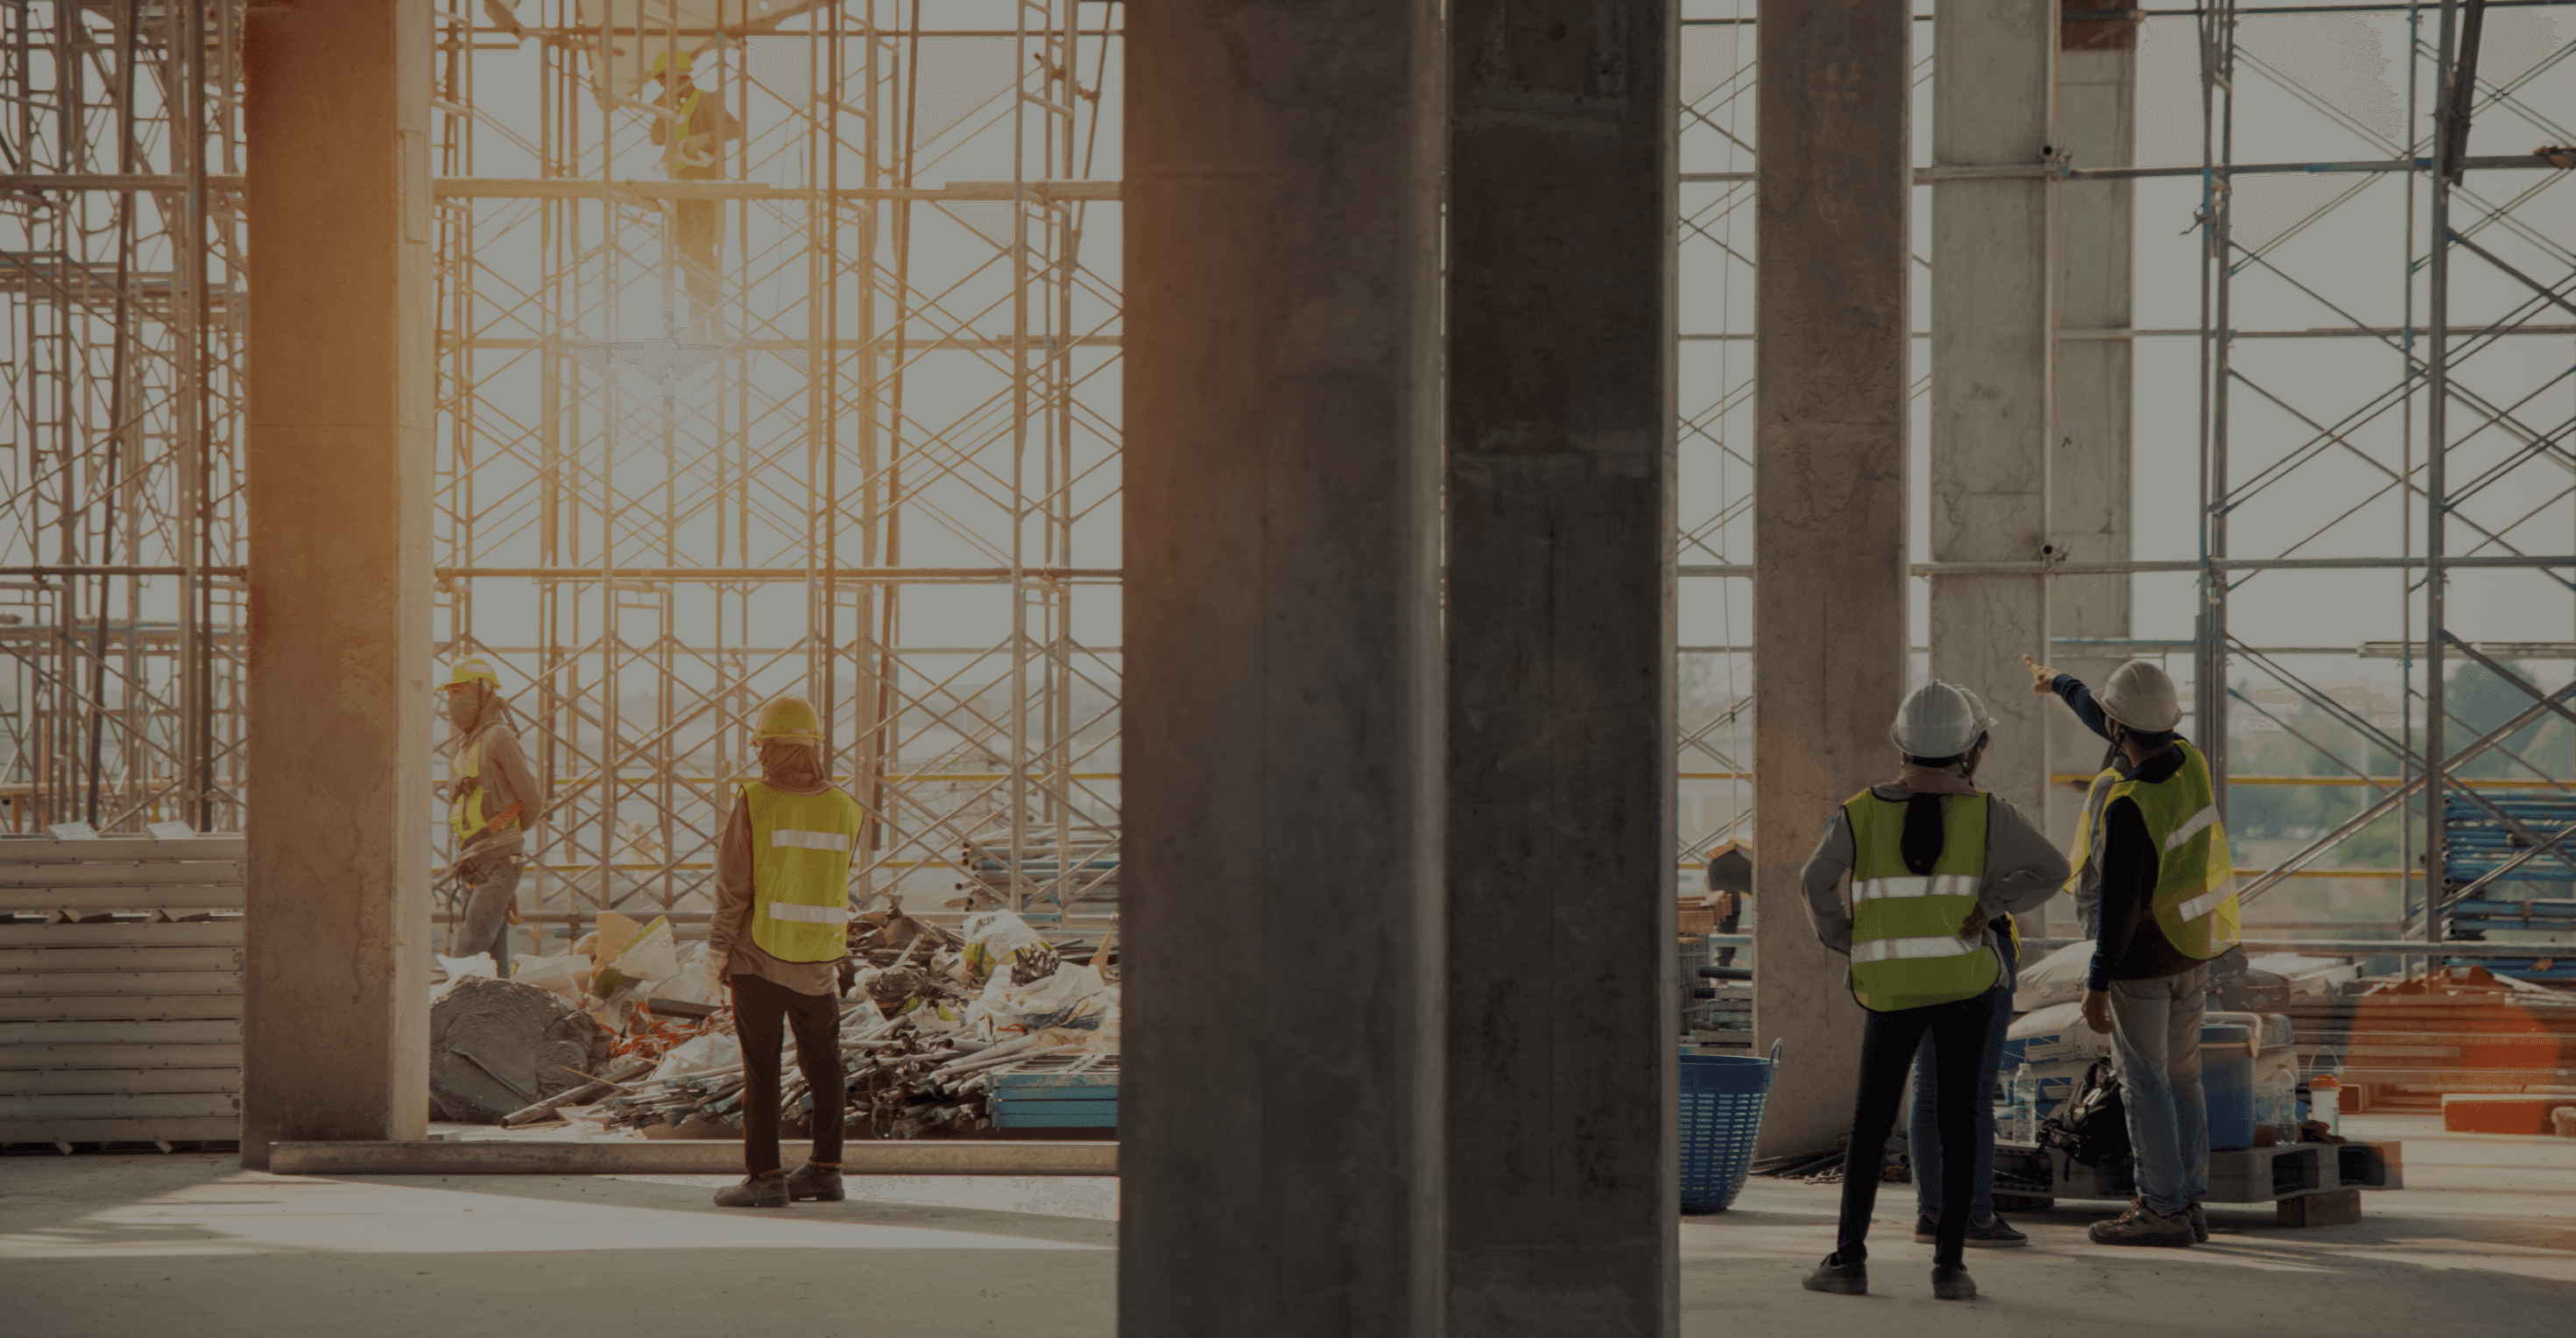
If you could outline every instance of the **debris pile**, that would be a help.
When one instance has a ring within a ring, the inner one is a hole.
[[[1096,963],[1067,961],[1066,945],[1051,945],[1015,913],[997,910],[970,915],[960,935],[909,917],[897,905],[853,919],[839,1033],[842,1091],[818,1094],[807,1089],[789,1043],[782,1100],[782,1134],[805,1135],[817,1100],[841,1102],[848,1137],[890,1139],[960,1134],[991,1128],[990,1096],[995,1075],[1042,1056],[1115,1054],[1119,1032],[1118,989],[1104,981]],[[648,1003],[615,1049],[621,1058],[657,1060],[651,1071],[616,1076],[612,1089],[586,1107],[562,1112],[567,1120],[654,1137],[715,1138],[739,1136],[744,1067],[726,1008],[703,1020],[676,1022],[657,1017]]]
[[[608,1056],[609,1036],[596,1022],[547,990],[512,981],[466,976],[455,981],[432,1005],[430,1023],[430,1090],[434,1118],[476,1123],[497,1123],[510,1113],[587,1084],[595,1067]]]

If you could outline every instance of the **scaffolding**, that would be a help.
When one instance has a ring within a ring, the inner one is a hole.
[[[1099,0],[923,5],[916,0],[438,0],[432,145],[438,376],[435,547],[438,654],[495,659],[556,809],[533,846],[537,920],[570,925],[609,907],[695,918],[757,705],[798,690],[825,714],[833,769],[874,817],[855,891],[931,909],[960,895],[1069,916],[1115,908],[1118,769],[1117,97],[1121,9]],[[2361,796],[2245,885],[2256,898],[2296,876],[2352,876],[2356,837],[2399,825],[2397,853],[2358,871],[2415,889],[2391,922],[2444,933],[2404,871],[2441,865],[2445,808],[2519,824],[2516,870],[2566,863],[2560,842],[2481,796],[2497,787],[2576,791],[2570,760],[2531,755],[2532,724],[2576,715],[2515,663],[2574,662],[2576,519],[2569,362],[2576,266],[2566,157],[2528,151],[2575,143],[2576,3],[2434,2],[2066,9],[2068,22],[2135,26],[2140,165],[2040,167],[2064,180],[2134,180],[2141,284],[2134,328],[2081,332],[2136,347],[2140,442],[2189,485],[2138,501],[2137,552],[2049,570],[2131,583],[2139,625],[2125,638],[2061,639],[2060,654],[2163,656],[2195,687],[2194,729],[2234,791],[2287,783]],[[242,347],[238,0],[0,6],[7,127],[0,168],[7,551],[0,553],[0,791],[11,827],[240,824],[243,544],[237,481]],[[1685,0],[1682,39],[1681,870],[1743,833],[1749,818],[1752,278],[1753,0]],[[653,138],[675,115],[653,67],[679,59],[740,129],[683,162]],[[2443,699],[2461,659],[2532,688],[2509,719],[2474,724]],[[2375,656],[2406,688],[2385,712],[2326,681]],[[2297,740],[2312,775],[2247,773],[2256,731]],[[2274,635],[2322,608],[2344,618],[2336,639]],[[1918,94],[1938,75],[1919,40]]]
[[[2115,577],[2133,583],[2147,628],[2121,638],[2057,638],[2056,655],[2164,657],[2193,691],[2186,728],[2210,755],[2224,794],[2280,784],[2364,793],[2242,882],[2249,902],[2300,876],[2374,877],[2397,889],[2380,927],[2441,940],[2445,906],[2555,860],[2554,882],[2576,874],[2576,808],[2553,827],[2513,814],[2496,789],[2576,796],[2576,759],[2530,755],[2534,723],[2569,715],[2576,683],[2551,694],[2505,661],[2576,661],[2576,644],[2548,634],[2567,627],[2576,585],[2576,395],[2568,356],[2576,277],[2575,5],[2513,1],[2098,8],[2068,0],[2062,21],[2135,30],[2138,166],[2030,165],[2062,181],[2136,181],[2138,316],[2131,329],[2059,332],[2134,343],[2138,412],[2137,554],[2030,564],[2058,578]],[[1749,617],[1752,385],[1753,12],[1749,2],[1698,0],[1687,7],[1683,40],[1683,605],[1685,685],[1699,683],[1681,738],[1685,800],[1719,798],[1717,819],[1683,823],[1690,862],[1750,821]],[[2466,881],[2442,850],[2446,806],[2510,836],[2512,868]],[[2474,725],[2444,704],[2448,668],[2467,660],[2522,694],[2507,720]],[[2324,680],[2370,659],[2391,660],[2404,692],[2383,711]],[[2229,774],[2260,731],[2296,741],[2300,774]],[[2313,624],[2322,609],[2353,632],[2338,644],[2287,644],[2277,630]],[[1929,10],[1917,4],[1917,123],[1928,122]],[[2349,866],[2356,836],[2398,827],[2396,857]],[[2179,474],[2192,482],[2156,497],[2145,486]],[[2506,775],[2463,776],[2480,758]],[[1918,579],[1947,570],[1916,555]]]
[[[115,831],[171,820],[202,830],[239,828],[242,811],[244,556],[239,470],[245,267],[238,184],[242,161],[238,6],[194,0],[149,4],[93,2],[0,7],[0,302],[9,331],[0,340],[0,533],[0,796],[11,831],[75,822]]]

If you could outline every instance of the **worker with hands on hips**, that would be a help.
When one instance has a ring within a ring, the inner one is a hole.
[[[2079,826],[2072,892],[2096,944],[2081,1008],[2087,1025],[2111,1036],[2136,1163],[2139,1196],[2127,1212],[2090,1228],[2095,1243],[2184,1246],[2206,1239],[2207,1115],[2201,1079],[2199,1037],[2210,960],[2236,948],[2241,933],[2232,859],[2207,759],[2176,731],[2181,715],[2177,688],[2160,667],[2139,659],[2112,672],[2099,693],[2025,655],[2034,695],[2055,695],[2113,748],[2091,786]]]
[[[2008,996],[2012,969],[1993,932],[1998,916],[2029,911],[2053,896],[2069,872],[2061,853],[2005,800],[1980,790],[1970,778],[1992,725],[1978,700],[1965,690],[1936,680],[1907,697],[1890,730],[1902,763],[1893,781],[1863,790],[1838,808],[1800,878],[1819,941],[1850,958],[1848,984],[1865,1013],[1858,1090],[1846,1152],[1837,1247],[1802,1284],[1809,1290],[1851,1295],[1867,1293],[1866,1242],[1885,1146],[1907,1081],[1927,1036],[1931,1041],[1943,1178],[1941,1218],[1934,1225],[1932,1287],[1937,1300],[1969,1299],[1978,1293],[1962,1259],[1974,1206],[1978,1137],[1990,1140],[1993,1014]]]

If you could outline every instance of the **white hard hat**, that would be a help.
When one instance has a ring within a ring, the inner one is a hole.
[[[1900,708],[1889,735],[1899,750],[1911,757],[1928,758],[1954,757],[1968,752],[1982,732],[1981,711],[1972,696],[1961,689],[1936,679],[1911,693]]]
[[[1980,695],[1970,688],[1963,686],[1951,685],[1968,700],[1977,730],[1982,735],[1992,732],[1995,721]]]
[[[2156,664],[2134,659],[2113,672],[2094,700],[2107,716],[2132,730],[2157,733],[2173,730],[2181,718],[2177,690],[2170,676]]]

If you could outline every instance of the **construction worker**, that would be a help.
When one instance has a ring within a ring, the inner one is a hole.
[[[804,698],[784,695],[762,708],[754,732],[762,776],[739,790],[717,853],[717,902],[710,926],[708,972],[719,988],[730,984],[744,1065],[743,1121],[746,1180],[715,1195],[719,1206],[782,1207],[794,1200],[838,1201],[845,1197],[840,1171],[846,1082],[839,1055],[838,965],[847,957],[848,877],[863,823],[862,809],[848,794],[831,784],[823,767],[820,717]],[[781,1027],[792,1029],[811,1100],[812,1155],[795,1173],[781,1176],[779,1143]]]
[[[2134,1154],[2138,1197],[2125,1212],[2089,1228],[2095,1243],[2184,1246],[2206,1239],[2208,1139],[2199,1050],[2209,960],[2233,949],[2240,937],[2232,861],[2206,757],[2174,731],[2181,717],[2176,687],[2161,667],[2135,660],[2114,671],[2100,693],[2025,656],[2034,695],[2054,694],[2117,750],[2091,789],[2078,829],[2077,900],[2091,903],[2099,927],[2081,1012],[2095,1032],[2110,1032]]]
[[[2016,919],[2008,913],[1991,917],[1994,941],[2003,965],[2002,996],[1993,1012],[1986,1038],[1985,1057],[1979,1066],[1975,1173],[1966,1244],[1980,1249],[2026,1245],[2029,1238],[2000,1217],[1993,1204],[1994,1135],[1990,1089],[2001,1060],[2013,1014],[2012,997],[2019,960],[2019,937]],[[1928,1032],[1916,1053],[1908,1141],[1918,1205],[1915,1242],[1936,1243],[1939,1218],[1943,1217],[1945,1168],[1938,1115],[1940,1088],[1936,1047]],[[1981,737],[1989,735],[1994,722],[1977,694],[1964,686],[1958,690],[1968,699]],[[1959,779],[1972,781],[1983,752],[1983,744],[1971,750],[1958,769]]]
[[[1937,1299],[1968,1299],[1977,1291],[1964,1265],[1979,1136],[1993,1076],[1987,1047],[1994,1013],[2010,982],[1994,925],[2001,915],[2026,912],[2047,900],[2067,877],[2067,862],[2039,831],[2005,801],[1978,790],[1969,778],[1989,732],[1975,700],[1959,688],[1935,680],[1908,696],[1890,730],[1902,762],[1895,780],[1857,793],[1836,812],[1802,876],[1810,917],[1823,943],[1851,959],[1847,983],[1865,1012],[1858,1093],[1845,1160],[1837,1247],[1802,1284],[1811,1291],[1866,1294],[1865,1242],[1889,1134],[1919,1046],[1929,1035],[1935,1058],[1945,1211],[1937,1224],[1932,1285]]]
[[[650,130],[651,143],[662,147],[666,175],[673,181],[724,180],[723,141],[741,136],[742,126],[717,97],[709,97],[692,81],[693,60],[687,52],[667,49],[655,56],[650,72],[662,85],[660,104],[670,115],[653,119]],[[689,296],[691,322],[699,338],[712,338],[719,291],[719,255],[723,234],[722,202],[714,199],[682,199],[673,202],[671,239]]]
[[[456,661],[442,690],[446,715],[457,733],[450,779],[444,791],[458,853],[450,873],[468,893],[456,951],[462,956],[489,953],[501,978],[510,977],[510,927],[520,922],[515,895],[525,862],[524,832],[546,809],[514,729],[506,721],[507,707],[490,661],[476,656]]]

